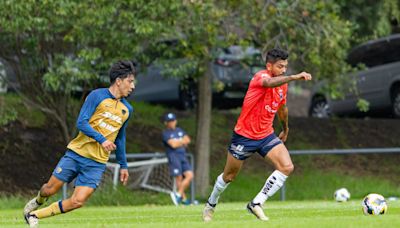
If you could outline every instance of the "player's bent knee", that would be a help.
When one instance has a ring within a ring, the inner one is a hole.
[[[294,170],[294,166],[293,164],[290,164],[283,166],[278,170],[287,176],[291,174]]]
[[[185,179],[191,180],[191,178],[192,180],[194,175],[193,172],[188,172],[186,173],[185,174]]]

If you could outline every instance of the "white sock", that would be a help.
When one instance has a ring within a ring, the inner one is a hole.
[[[213,188],[213,190],[208,200],[209,203],[212,204],[217,204],[220,195],[226,188],[229,184],[230,183],[225,183],[222,177],[223,175],[224,174],[220,174],[217,178],[217,179]]]
[[[268,178],[265,183],[265,184],[261,190],[253,200],[253,203],[259,203],[263,205],[267,199],[276,193],[283,185],[287,178],[288,177],[281,172],[277,170],[275,170]]]

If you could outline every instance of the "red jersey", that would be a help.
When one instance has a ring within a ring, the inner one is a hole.
[[[267,70],[263,70],[256,73],[251,80],[243,104],[241,113],[234,129],[236,133],[250,139],[258,140],[266,137],[274,132],[273,125],[275,114],[282,104],[286,104],[287,88],[287,83],[274,88],[262,87],[262,81],[264,77],[272,77]]]

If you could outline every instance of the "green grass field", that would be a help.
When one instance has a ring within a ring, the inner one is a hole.
[[[345,203],[338,203],[331,201],[289,201],[283,202],[277,201],[267,202],[265,209],[266,213],[270,218],[270,221],[264,222],[258,220],[244,209],[247,203],[221,203],[218,207],[212,222],[205,224],[201,219],[201,213],[204,205],[183,207],[150,205],[142,206],[99,207],[91,206],[77,210],[67,214],[45,219],[40,222],[40,227],[191,227],[189,228],[198,227],[400,227],[400,201],[392,201],[388,202],[388,213],[381,216],[366,216],[362,214],[360,200],[355,200]],[[2,210],[0,213],[0,227],[26,227],[22,215],[22,210]]]

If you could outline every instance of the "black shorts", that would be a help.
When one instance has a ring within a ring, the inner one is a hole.
[[[270,150],[277,145],[283,142],[273,133],[260,140],[256,140],[250,139],[233,132],[230,147],[229,145],[228,150],[237,160],[244,160],[246,159],[256,152],[260,154],[264,158]]]
[[[193,170],[190,164],[187,159],[186,154],[179,152],[171,152],[167,154],[169,165],[170,175],[176,177],[174,176],[179,176],[183,174],[184,172]]]

